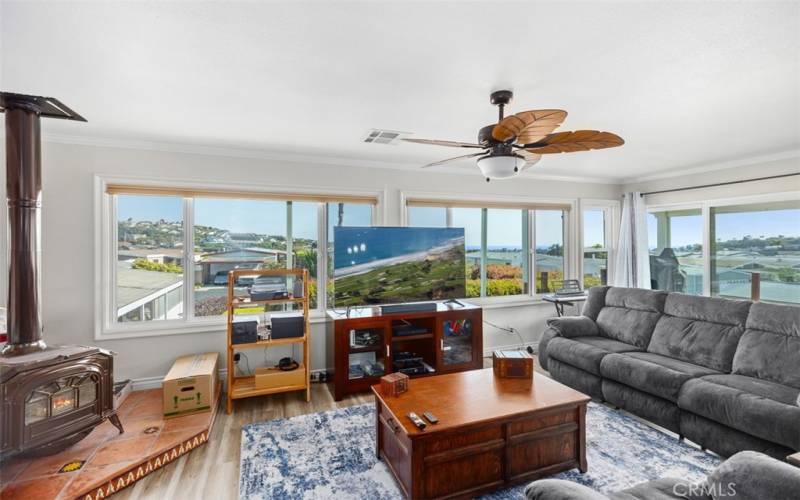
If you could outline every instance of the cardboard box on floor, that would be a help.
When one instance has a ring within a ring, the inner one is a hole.
[[[163,403],[164,417],[169,418],[194,413],[209,411],[214,400],[218,374],[218,353],[205,353],[193,355],[184,356],[177,359],[163,381]]]

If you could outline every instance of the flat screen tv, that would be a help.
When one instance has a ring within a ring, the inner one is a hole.
[[[463,228],[358,227],[334,227],[334,307],[426,301],[465,297],[465,236]]]

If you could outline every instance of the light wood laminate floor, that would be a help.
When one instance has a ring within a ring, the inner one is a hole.
[[[212,499],[217,500],[238,498],[238,484],[241,428],[246,424],[296,416],[366,403],[374,403],[370,393],[349,396],[338,402],[334,401],[332,393],[333,386],[326,383],[314,383],[312,387],[312,402],[305,402],[304,392],[298,392],[239,400],[234,403],[234,411],[229,415],[224,412],[224,399],[208,443],[152,474],[112,497],[116,500]]]
[[[246,424],[290,417],[368,403],[373,404],[374,400],[370,392],[348,396],[339,402],[334,401],[332,383],[312,383],[312,402],[305,402],[303,391],[268,396],[243,399],[235,402],[233,412],[229,415],[224,412],[224,397],[220,402],[221,408],[208,443],[138,482],[133,486],[113,496],[115,500],[218,499],[238,499],[238,487],[241,429]],[[484,367],[492,367],[492,358],[484,358]],[[536,370],[546,374],[535,362]]]

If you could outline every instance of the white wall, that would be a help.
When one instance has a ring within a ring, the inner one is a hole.
[[[500,194],[531,197],[548,197],[618,199],[620,186],[519,178],[504,182],[487,183],[473,172],[462,175],[300,163],[262,159],[238,158],[195,154],[45,142],[43,146],[43,310],[46,342],[53,344],[81,344],[98,345],[116,352],[116,377],[139,379],[163,376],[178,355],[214,350],[224,355],[225,335],[222,329],[216,332],[106,341],[95,341],[94,336],[94,262],[101,257],[94,254],[94,174],[103,174],[161,177],[178,180],[220,181],[303,186],[378,189],[385,191],[384,225],[400,224],[400,190],[440,191],[446,193]],[[544,320],[555,314],[551,304],[486,309],[485,318],[494,323],[519,329],[527,342],[536,341],[543,330]],[[312,326],[312,369],[331,368],[326,360],[327,326],[322,323]],[[502,345],[518,344],[517,338],[495,330],[486,325],[484,339],[485,350]],[[250,355],[251,367],[264,358],[262,352],[256,350]],[[277,360],[278,352],[270,352],[270,360]]]
[[[747,164],[728,168],[711,170],[687,175],[658,179],[653,179],[627,183],[623,187],[624,192],[635,191],[645,192],[713,184],[794,173],[800,173],[800,156],[782,158],[757,160]],[[800,190],[800,175],[796,176],[707,188],[695,189],[646,196],[646,205],[659,205],[696,202],[706,200],[734,198],[738,197]]]

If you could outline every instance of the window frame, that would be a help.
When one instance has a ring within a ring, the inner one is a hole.
[[[711,271],[711,215],[712,208],[773,202],[792,201],[800,198],[800,191],[783,191],[781,192],[733,197],[715,198],[691,202],[661,203],[649,204],[645,203],[647,213],[683,210],[695,210],[700,209],[702,221],[702,233],[703,285],[703,291],[702,296],[711,297],[712,280]]]
[[[95,288],[94,340],[107,340],[196,333],[219,332],[225,330],[226,317],[194,317],[194,197],[177,193],[173,195],[182,199],[183,220],[184,318],[179,319],[132,322],[116,322],[116,296],[117,214],[115,195],[108,193],[109,186],[126,186],[135,189],[163,189],[167,195],[169,190],[182,191],[196,191],[200,197],[203,191],[208,191],[208,197],[213,198],[215,194],[229,192],[234,198],[237,192],[262,193],[278,199],[281,194],[287,197],[282,201],[307,201],[295,197],[318,197],[327,199],[317,202],[317,241],[318,249],[328,248],[327,224],[327,203],[335,203],[336,196],[341,196],[344,203],[348,203],[348,198],[373,198],[371,214],[373,225],[382,225],[384,220],[386,191],[379,189],[342,189],[308,186],[281,186],[223,181],[215,182],[193,182],[160,178],[105,175],[94,175],[94,204],[95,232],[94,238],[95,262],[94,284]],[[311,311],[312,322],[324,321],[327,304],[326,284],[327,278],[327,252],[318,250],[317,273],[317,307]],[[287,218],[291,216],[287,209]]]
[[[580,199],[579,236],[580,237],[579,276],[581,285],[584,289],[584,254],[587,250],[596,251],[605,251],[607,254],[607,279],[611,281],[614,271],[616,250],[618,242],[618,237],[620,213],[620,202],[616,200],[594,199]],[[587,249],[584,239],[585,234],[584,229],[584,211],[602,211],[604,214],[604,225],[605,247],[598,249]]]
[[[554,205],[563,205],[564,219],[563,218],[564,279],[575,279],[576,270],[580,269],[579,256],[572,242],[581,241],[578,232],[578,224],[575,219],[580,201],[576,198],[553,198],[539,197],[535,198],[507,195],[490,195],[475,193],[464,193],[456,195],[444,193],[420,191],[400,191],[400,225],[408,228],[409,218],[409,201],[414,200],[453,205],[464,203],[466,208],[477,208],[477,204],[484,203],[490,205],[483,208],[482,220],[486,219],[486,209],[497,208],[515,209],[514,204],[520,205],[519,210],[527,210],[528,253],[527,258],[529,292],[515,295],[497,296],[484,296],[485,282],[482,271],[481,287],[482,296],[465,298],[467,301],[486,308],[502,307],[540,303],[544,294],[536,290],[535,237],[535,210],[532,205],[541,204],[540,210],[557,210]],[[446,215],[447,226],[452,227],[452,211],[448,209]],[[482,224],[482,247],[485,240],[486,224]]]

